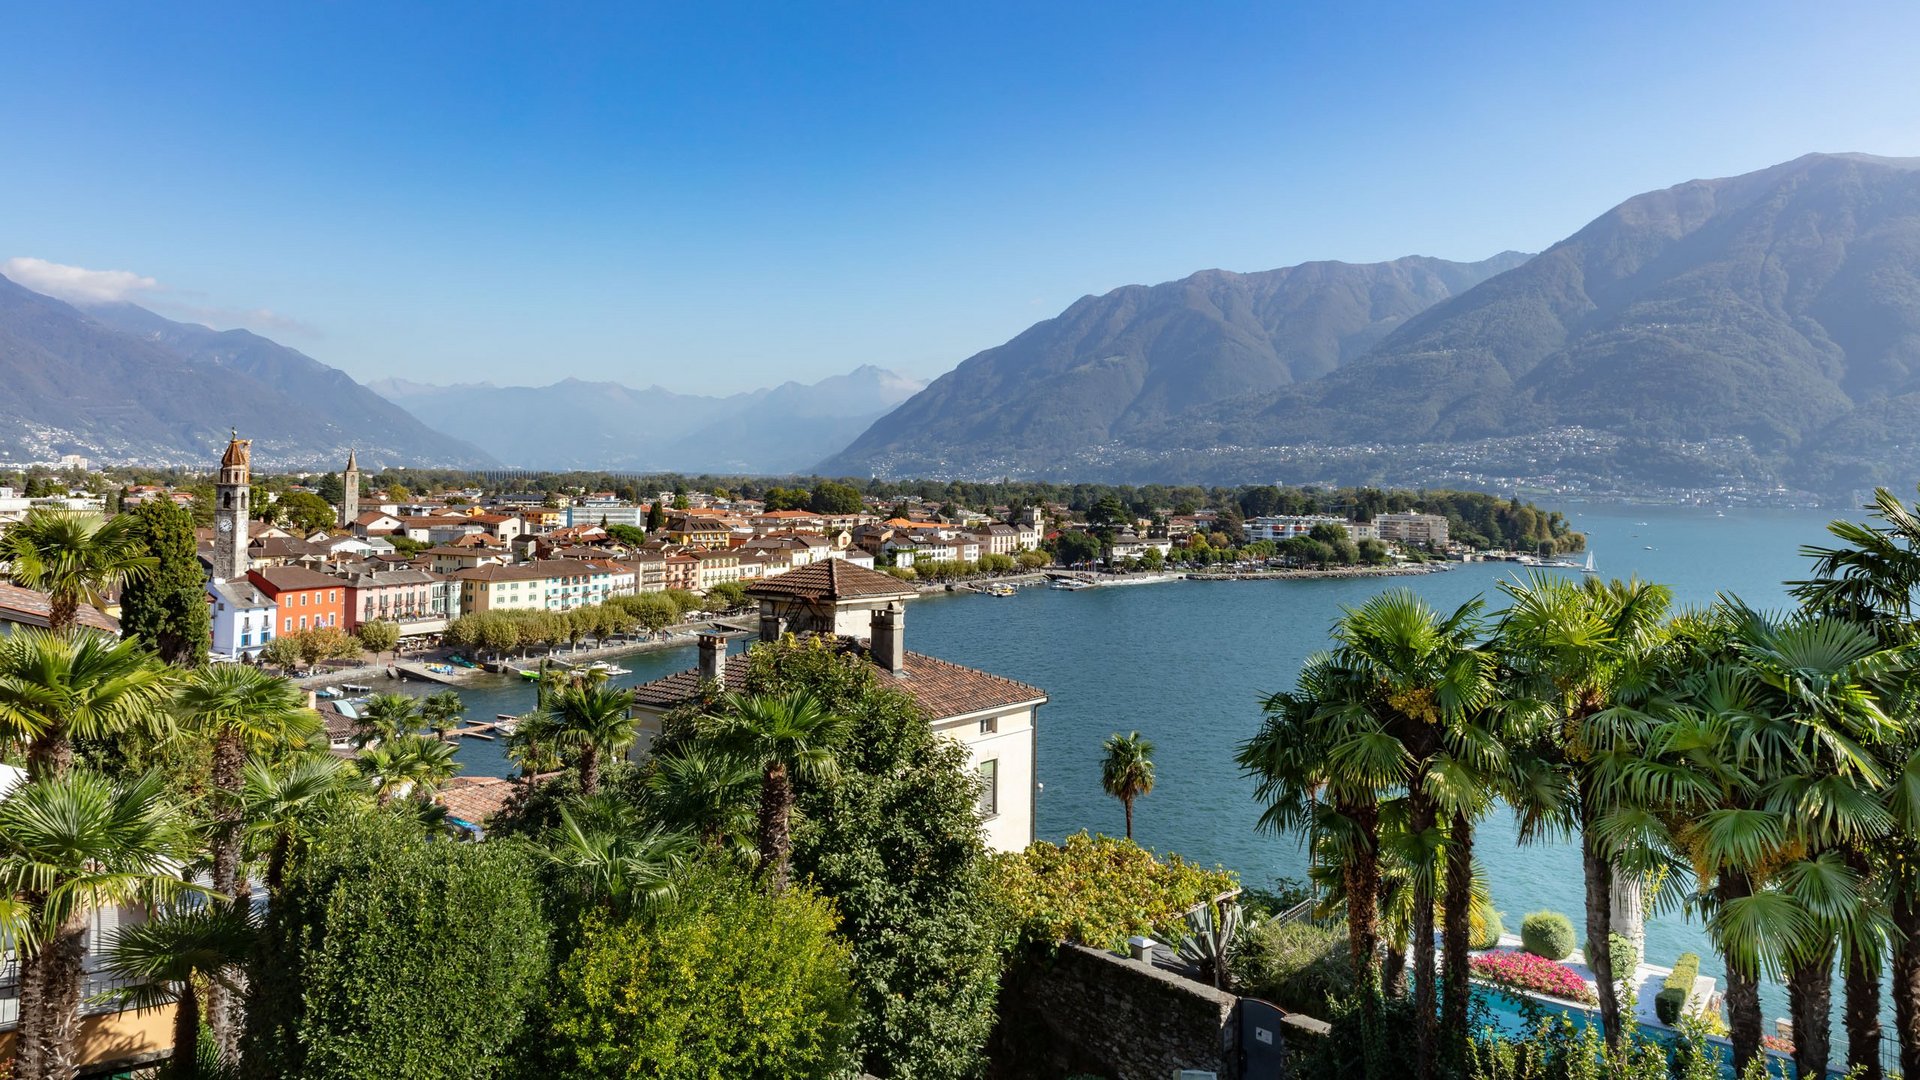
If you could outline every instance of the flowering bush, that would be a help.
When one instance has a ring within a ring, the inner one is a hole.
[[[1590,1005],[1596,1002],[1595,994],[1585,981],[1567,965],[1528,952],[1500,951],[1473,955],[1469,962],[1473,974],[1480,979],[1500,985]]]

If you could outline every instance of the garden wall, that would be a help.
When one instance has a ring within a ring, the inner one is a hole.
[[[1223,1080],[1240,1080],[1237,997],[1133,960],[1095,949],[1063,944],[1052,956],[1035,955],[1016,961],[1003,984],[998,1025],[992,1050],[994,1080],[1054,1080],[1084,1073],[1113,1080],[1169,1080],[1181,1068],[1213,1071]]]

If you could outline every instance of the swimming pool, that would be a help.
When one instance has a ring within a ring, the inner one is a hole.
[[[1521,1003],[1522,999],[1515,991],[1475,983],[1474,998],[1485,1010],[1483,1015],[1502,1033],[1516,1038],[1528,1035],[1531,1030]],[[1582,1032],[1597,1023],[1597,1011],[1575,1004],[1528,996],[1541,1015],[1548,1018],[1564,1017],[1572,1021],[1576,1031]],[[1639,1037],[1670,1047],[1679,1035],[1673,1029],[1639,1023]],[[1721,1056],[1723,1074],[1732,1080],[1731,1046],[1724,1039],[1713,1038]],[[1787,1069],[1786,1075],[1792,1075],[1790,1058],[1767,1050],[1770,1061],[1770,1075],[1776,1073],[1784,1063]],[[1845,1072],[1829,1069],[1828,1077],[1844,1078]]]

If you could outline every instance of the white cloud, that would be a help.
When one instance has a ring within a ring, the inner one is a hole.
[[[139,294],[158,291],[161,287],[157,279],[122,270],[92,270],[29,257],[14,257],[0,264],[0,274],[29,289],[73,303],[96,304],[130,300]]]

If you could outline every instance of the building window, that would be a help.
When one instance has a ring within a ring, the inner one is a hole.
[[[285,620],[285,625],[284,632],[290,633],[294,630],[293,619],[290,617]]]
[[[300,606],[308,606],[308,594],[302,593],[300,596]]]
[[[301,630],[307,629],[307,617],[303,615],[299,617],[299,625]]]
[[[997,774],[997,759],[981,762],[977,769],[982,785],[980,792],[978,805],[982,814],[988,817],[997,816],[998,793]]]
[[[997,732],[997,727],[998,715],[980,718],[978,726],[979,734],[992,734]]]

